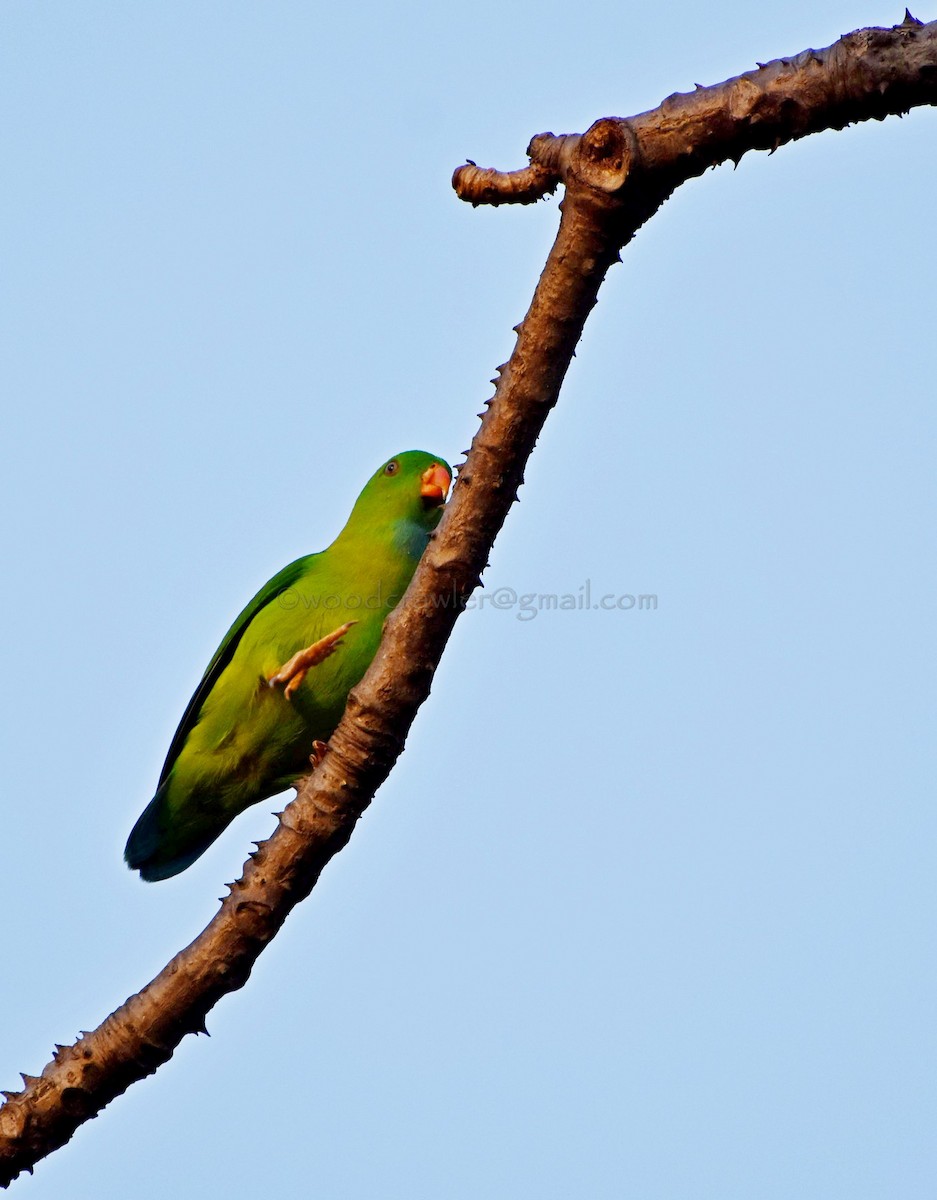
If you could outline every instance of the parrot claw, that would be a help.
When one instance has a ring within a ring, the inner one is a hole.
[[[316,738],[313,743],[309,760],[314,770],[321,763],[328,749],[327,743]]]
[[[323,662],[340,647],[342,638],[357,621],[349,621],[309,646],[297,652],[272,676],[266,680],[268,686],[272,688],[280,686],[284,687],[284,697],[289,700],[303,682],[309,669]]]

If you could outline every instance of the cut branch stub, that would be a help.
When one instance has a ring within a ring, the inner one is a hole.
[[[578,181],[583,184],[609,194],[621,191],[640,162],[640,145],[632,127],[628,121],[617,118],[603,118],[594,123],[584,135],[576,140],[575,150],[572,155],[572,168]]]
[[[648,198],[658,203],[682,183],[725,161],[737,162],[750,150],[773,150],[790,141],[826,129],[841,129],[851,123],[903,113],[915,106],[937,103],[937,22],[923,24],[908,14],[902,23],[890,29],[861,29],[820,51],[809,49],[793,57],[778,59],[719,84],[669,96],[656,109],[627,119],[605,118],[596,122],[585,135],[537,135],[527,148],[531,166],[515,173],[459,168],[453,180],[457,195],[473,204],[531,202],[562,181],[568,189],[583,186],[608,195],[635,193],[636,175],[652,190]],[[655,204],[635,203],[634,194],[628,196],[634,217],[653,212]],[[536,197],[529,189],[534,178],[539,189]]]

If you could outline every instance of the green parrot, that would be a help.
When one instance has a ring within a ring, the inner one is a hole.
[[[385,462],[364,487],[344,528],[328,549],[296,560],[273,577],[240,613],[211,660],[172,740],[155,795],[130,832],[125,851],[126,862],[149,882],[171,877],[191,865],[242,810],[291,786],[322,753],[343,712],[349,691],[359,682],[376,653],[386,617],[401,598],[439,520],[453,474],[445,460],[422,451],[406,451]]]

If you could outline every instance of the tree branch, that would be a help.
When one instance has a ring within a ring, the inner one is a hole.
[[[433,676],[456,618],[476,585],[523,477],[524,467],[559,389],[602,281],[621,249],[679,183],[728,158],[737,161],[747,150],[773,148],[806,134],[937,102],[937,21],[926,26],[908,17],[894,30],[859,30],[821,53],[810,50],[714,87],[670,97],[657,109],[628,120],[604,118],[582,136],[541,135],[530,143],[531,167],[509,174],[462,166],[452,181],[459,195],[473,203],[531,202],[562,181],[566,188],[560,228],[508,364],[499,369],[499,379],[441,522],[402,602],[390,617],[374,664],[352,694],[325,758],[284,811],[273,837],[260,844],[207,928],[145,987],[71,1047],[58,1047],[51,1062],[0,1108],[0,1186],[67,1141],[78,1126],[130,1086],[168,1060],[185,1034],[204,1030],[205,1015],[222,996],[244,985],[256,959],[296,904],[311,891],[326,863],[348,840],[359,817],[392,767]]]
[[[592,172],[579,135],[538,135],[527,149],[532,164],[520,171],[502,172],[469,164],[456,169],[452,183],[459,197],[473,204],[531,203],[573,175],[609,192],[623,188],[637,169],[671,191],[678,185],[729,159],[737,164],[748,150],[771,150],[812,133],[906,112],[913,107],[937,102],[937,22],[924,24],[907,13],[902,24],[891,29],[859,29],[820,51],[809,49],[792,58],[777,59],[723,83],[669,96],[657,109],[627,119],[605,118],[590,129]]]

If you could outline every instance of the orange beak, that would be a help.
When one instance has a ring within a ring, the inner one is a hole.
[[[439,506],[444,505],[451,482],[451,476],[448,470],[440,464],[434,463],[421,475],[421,489],[420,494],[429,506]]]

